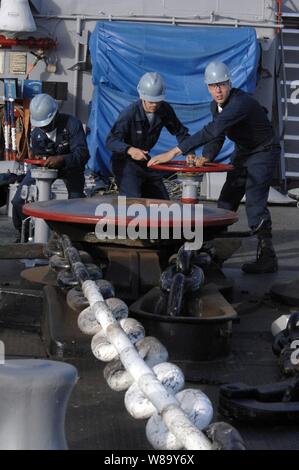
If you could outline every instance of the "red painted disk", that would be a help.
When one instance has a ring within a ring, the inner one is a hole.
[[[174,201],[136,198],[119,198],[117,196],[102,196],[90,198],[63,200],[54,200],[43,202],[38,202],[25,205],[23,211],[26,215],[54,222],[95,225],[105,217],[105,221],[109,224],[114,224],[120,227],[127,227],[130,222],[138,216],[138,220],[140,227],[165,227],[163,226],[175,227],[182,226],[186,221],[193,226],[196,222],[196,204],[185,205],[178,201]],[[239,219],[236,213],[210,206],[204,204],[203,215],[203,227],[226,227],[236,222]],[[177,210],[172,213],[168,220],[161,220],[161,217],[152,217],[156,209],[162,204],[167,207],[175,204]],[[108,211],[108,216],[105,215],[105,210]]]
[[[47,159],[28,159],[24,160],[24,163],[32,165],[41,166],[45,166],[46,160]]]
[[[228,164],[212,163],[207,163],[203,166],[199,167],[191,166],[188,165],[185,160],[174,160],[164,164],[159,164],[150,168],[154,170],[166,171],[170,172],[191,173],[189,174],[198,173],[223,172],[230,171],[234,169],[233,165]]]

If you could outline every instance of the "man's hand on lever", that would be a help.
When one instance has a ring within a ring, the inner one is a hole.
[[[206,158],[202,156],[201,157],[197,157],[195,158],[195,162],[194,162],[196,167],[200,167],[206,165],[204,164],[209,163],[209,160]]]
[[[196,167],[201,167],[210,161],[208,159],[202,156],[198,157],[195,156],[197,155],[190,154],[186,156],[186,164],[191,167],[193,166]]]
[[[52,156],[48,157],[45,163],[45,166],[49,168],[56,169],[60,169],[64,164],[64,156],[62,155],[55,155],[57,156]]]
[[[45,160],[46,162],[47,157],[46,157],[43,155],[36,155],[32,153],[34,152],[29,151],[28,159],[31,160]]]
[[[195,166],[196,156],[195,154],[188,154],[186,157],[186,164],[191,167],[194,166]]]
[[[149,167],[154,166],[160,164],[166,163],[173,159],[175,157],[181,154],[181,150],[177,147],[169,151],[156,156],[156,157],[151,158],[147,165]]]
[[[145,151],[138,148],[132,147],[130,147],[127,151],[127,153],[132,159],[137,161],[141,161],[145,160],[146,162],[148,159],[148,155],[147,157],[148,151]]]

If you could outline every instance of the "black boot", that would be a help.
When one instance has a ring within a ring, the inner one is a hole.
[[[21,231],[17,231],[16,234],[16,240],[15,238],[14,243],[21,243]]]
[[[256,260],[251,262],[246,263],[242,266],[242,270],[246,273],[251,274],[274,273],[278,270],[278,264],[276,255],[273,246],[271,237],[259,236],[257,251]]]

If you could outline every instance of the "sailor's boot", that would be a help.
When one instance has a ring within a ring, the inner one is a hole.
[[[16,233],[16,239],[15,237],[14,243],[21,243],[21,231],[17,230]]]
[[[278,264],[276,255],[273,247],[272,240],[271,229],[263,230],[258,236],[258,244],[257,251],[256,260],[251,262],[246,263],[242,266],[242,270],[246,273],[252,274],[273,273],[278,270]]]

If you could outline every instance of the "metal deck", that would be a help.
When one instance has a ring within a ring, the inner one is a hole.
[[[214,405],[214,421],[227,420],[217,414],[218,391],[221,384],[242,381],[248,384],[256,385],[284,380],[280,373],[276,359],[271,350],[272,337],[270,331],[271,322],[283,313],[289,313],[290,309],[272,301],[267,293],[274,282],[294,279],[299,274],[298,251],[299,242],[297,232],[298,209],[294,207],[282,207],[274,206],[272,210],[274,224],[274,240],[278,253],[280,268],[278,273],[259,276],[241,274],[240,267],[242,263],[253,256],[255,252],[255,240],[244,240],[242,247],[225,265],[224,272],[235,280],[234,305],[239,312],[240,323],[233,326],[233,343],[232,354],[226,360],[207,362],[196,366],[196,380],[190,386],[199,388],[209,396]],[[70,449],[135,450],[151,449],[145,437],[145,422],[132,419],[125,409],[123,401],[124,394],[110,390],[103,377],[102,370],[104,366],[88,351],[81,357],[70,356],[66,360],[77,367],[80,378],[71,397],[67,414],[66,433]],[[26,309],[20,309],[20,299],[12,294],[0,298],[0,337],[5,343],[7,357],[25,357],[46,358],[46,350],[41,335],[41,312],[26,303]],[[278,426],[260,426],[234,421],[233,425],[240,431],[248,449],[283,450],[299,450],[299,425]],[[8,290],[22,286],[32,292],[33,305],[40,301],[41,286],[31,285],[17,276],[25,267],[23,262],[11,260],[0,260],[0,286]],[[3,243],[13,241],[14,235],[8,226],[9,222],[3,215],[0,224],[0,233]],[[240,211],[240,220],[234,229],[247,229],[243,206]],[[195,366],[189,363],[190,368]]]

